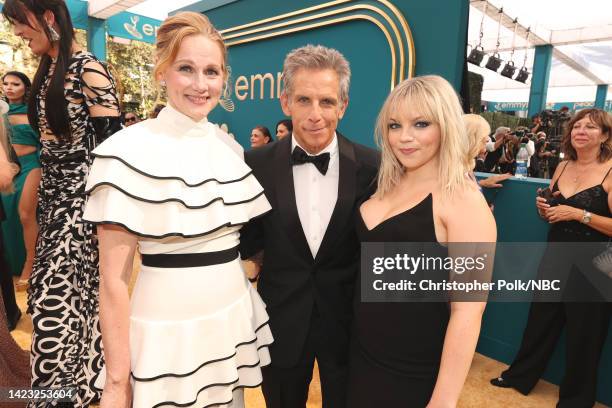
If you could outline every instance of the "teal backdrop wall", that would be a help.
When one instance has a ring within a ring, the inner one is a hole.
[[[373,129],[377,114],[391,88],[401,79],[415,75],[438,74],[449,80],[456,89],[460,90],[465,49],[469,8],[468,0],[439,0],[435,2],[411,0],[393,1],[336,1],[327,3],[313,0],[241,0],[219,5],[204,1],[184,8],[205,13],[223,34],[229,46],[229,62],[232,70],[231,85],[231,100],[222,105],[235,108],[232,113],[218,106],[209,118],[215,123],[225,123],[243,146],[248,147],[250,131],[256,125],[263,124],[272,130],[277,121],[284,118],[276,93],[270,98],[270,75],[274,80],[273,88],[278,92],[277,81],[286,53],[305,44],[320,44],[338,49],[348,58],[352,69],[352,80],[348,110],[338,129],[354,141],[373,146]],[[260,98],[260,83],[255,79],[255,96],[251,99],[250,88],[246,99],[240,100],[236,93],[236,80],[243,76],[251,89],[251,76],[270,74],[266,80],[264,97]],[[273,21],[256,23],[276,16],[284,16]],[[251,27],[234,29],[241,26],[254,23]],[[404,64],[400,60],[402,51],[404,55]],[[391,59],[395,50],[395,64]]]

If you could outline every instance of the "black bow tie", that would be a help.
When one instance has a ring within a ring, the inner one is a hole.
[[[312,163],[318,170],[321,174],[325,175],[328,169],[329,162],[330,158],[330,153],[328,152],[313,156],[307,154],[303,149],[298,146],[296,146],[293,151],[291,157],[291,161],[292,165],[298,165],[306,163]]]

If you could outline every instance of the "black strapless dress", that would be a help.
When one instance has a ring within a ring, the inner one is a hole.
[[[445,335],[450,315],[449,306],[447,302],[361,303],[360,284],[356,284],[354,311],[355,311],[351,351],[347,407],[351,408],[404,407],[416,408],[425,407],[430,400],[437,377]],[[369,231],[359,212],[356,217],[356,227],[360,242],[436,242],[431,194],[415,206],[386,220]],[[441,247],[442,252],[447,253],[446,249]]]

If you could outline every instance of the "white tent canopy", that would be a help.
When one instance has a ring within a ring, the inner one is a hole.
[[[504,13],[512,19],[517,18],[521,26],[530,28],[532,32],[545,42],[556,44],[567,44],[555,46],[556,50],[561,51],[571,62],[582,67],[591,74],[588,78],[553,55],[547,102],[591,101],[595,99],[597,83],[612,84],[612,0],[555,0],[488,0],[491,5],[497,8],[503,8]],[[487,69],[468,64],[469,70],[483,75],[484,79],[483,100],[502,102],[526,102],[529,98],[529,83],[525,84],[509,79]],[[171,2],[156,0],[141,0],[137,6],[129,8],[128,11],[162,20],[172,11],[198,2],[198,0],[175,0]],[[517,35],[514,41],[515,52],[512,58],[516,66],[521,67],[524,61],[525,49],[527,44],[527,56],[526,66],[531,71],[533,64],[534,46],[543,42],[534,41],[533,35],[527,43],[523,36]],[[471,0],[468,44],[473,46],[478,43],[484,0]],[[486,51],[494,50],[497,42],[498,22],[489,17],[485,17],[483,27],[484,34],[482,43]],[[505,61],[510,60],[513,43],[513,30],[502,26],[500,33],[500,51],[500,56]],[[608,88],[608,99],[612,99],[612,89]],[[601,80],[595,83],[594,78]]]
[[[137,14],[160,20],[164,20],[168,15],[171,12],[192,4],[197,3],[202,0],[175,0],[171,1],[153,0],[144,0],[137,6],[128,9],[128,11]]]
[[[597,84],[612,84],[612,3],[608,0],[558,0],[554,2],[543,0],[489,0],[489,4],[496,8],[503,8],[503,13],[512,19],[517,19],[520,26],[530,28],[533,34],[527,44],[523,35],[517,35],[514,40],[515,53],[512,59],[519,68],[523,65],[526,45],[528,45],[526,66],[530,71],[533,65],[534,51],[533,46],[543,43],[566,44],[554,47],[567,63],[562,61],[558,55],[553,55],[547,98],[547,102],[594,101]],[[529,98],[529,83],[525,84],[504,77],[488,69],[468,64],[469,70],[484,75],[484,86],[482,99],[499,102],[526,102]],[[475,46],[478,42],[483,13],[484,0],[471,0],[468,45]],[[482,45],[488,53],[493,53],[497,43],[498,21],[487,16],[484,20]],[[508,28],[502,27],[500,31],[500,50],[513,50],[513,31],[511,23]],[[511,59],[511,51],[501,51],[500,56],[505,62]],[[584,73],[574,68],[579,67]],[[485,66],[486,58],[481,65]]]

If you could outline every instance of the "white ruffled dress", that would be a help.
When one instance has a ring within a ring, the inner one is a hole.
[[[267,212],[271,208],[260,185],[244,161],[241,146],[217,127],[205,120],[198,123],[170,107],[166,107],[157,118],[139,123],[116,133],[94,150],[95,159],[87,181],[88,200],[83,218],[93,223],[119,225],[139,237],[138,245],[141,254],[189,254],[227,250],[238,246],[240,227],[251,219]],[[262,381],[260,367],[270,363],[268,348],[273,340],[264,303],[245,277],[239,258],[226,263],[206,266],[173,268],[142,266],[131,297],[130,346],[134,408],[167,407],[243,407],[243,387],[257,387]],[[103,387],[105,374],[103,370],[95,386]]]

